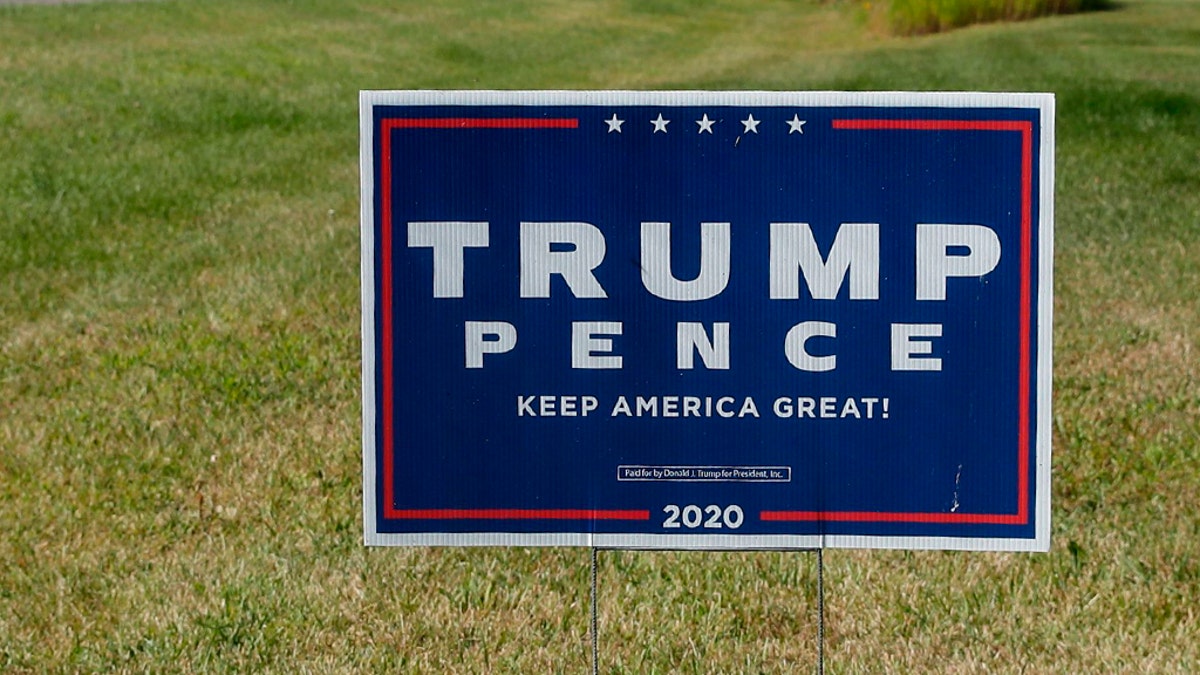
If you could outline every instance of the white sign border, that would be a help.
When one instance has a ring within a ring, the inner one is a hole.
[[[1052,368],[1055,101],[1053,93],[933,92],[635,91],[607,90],[586,91],[422,90],[394,91],[360,91],[360,148],[363,435],[363,508],[365,546],[575,546],[617,549],[692,550],[794,550],[834,548],[1046,552],[1050,545],[1050,508]],[[1038,222],[1038,288],[1035,453],[1035,538],[977,538],[921,536],[630,534],[570,533],[383,533],[376,531],[375,489],[377,473],[375,462],[377,403],[375,399],[374,191],[373,108],[388,105],[527,105],[628,106],[639,105],[686,106],[709,105],[776,107],[831,107],[1032,108],[1040,110]]]

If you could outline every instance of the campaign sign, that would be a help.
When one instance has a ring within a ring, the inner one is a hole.
[[[774,548],[859,547],[1045,551],[1049,545],[1053,97],[1044,94],[699,92],[409,92],[364,92],[361,97],[362,237],[365,540],[370,545],[572,545],[641,548]]]

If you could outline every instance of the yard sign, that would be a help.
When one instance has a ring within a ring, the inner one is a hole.
[[[1045,551],[1049,545],[1053,97],[1045,94],[708,92],[405,92],[361,94],[364,536],[369,545],[566,545],[642,548],[745,548],[867,547]]]

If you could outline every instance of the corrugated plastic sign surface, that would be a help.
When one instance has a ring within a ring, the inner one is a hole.
[[[365,539],[370,545],[582,545],[654,548],[783,548],[844,547],[1046,550],[1049,544],[1053,98],[1046,94],[701,92],[414,92],[362,93],[362,238]]]

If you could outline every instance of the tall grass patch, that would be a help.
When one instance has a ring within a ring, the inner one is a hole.
[[[891,27],[897,32],[905,35],[937,32],[979,23],[1021,20],[1056,14],[1066,14],[1103,8],[1107,0],[892,0],[889,12]]]

